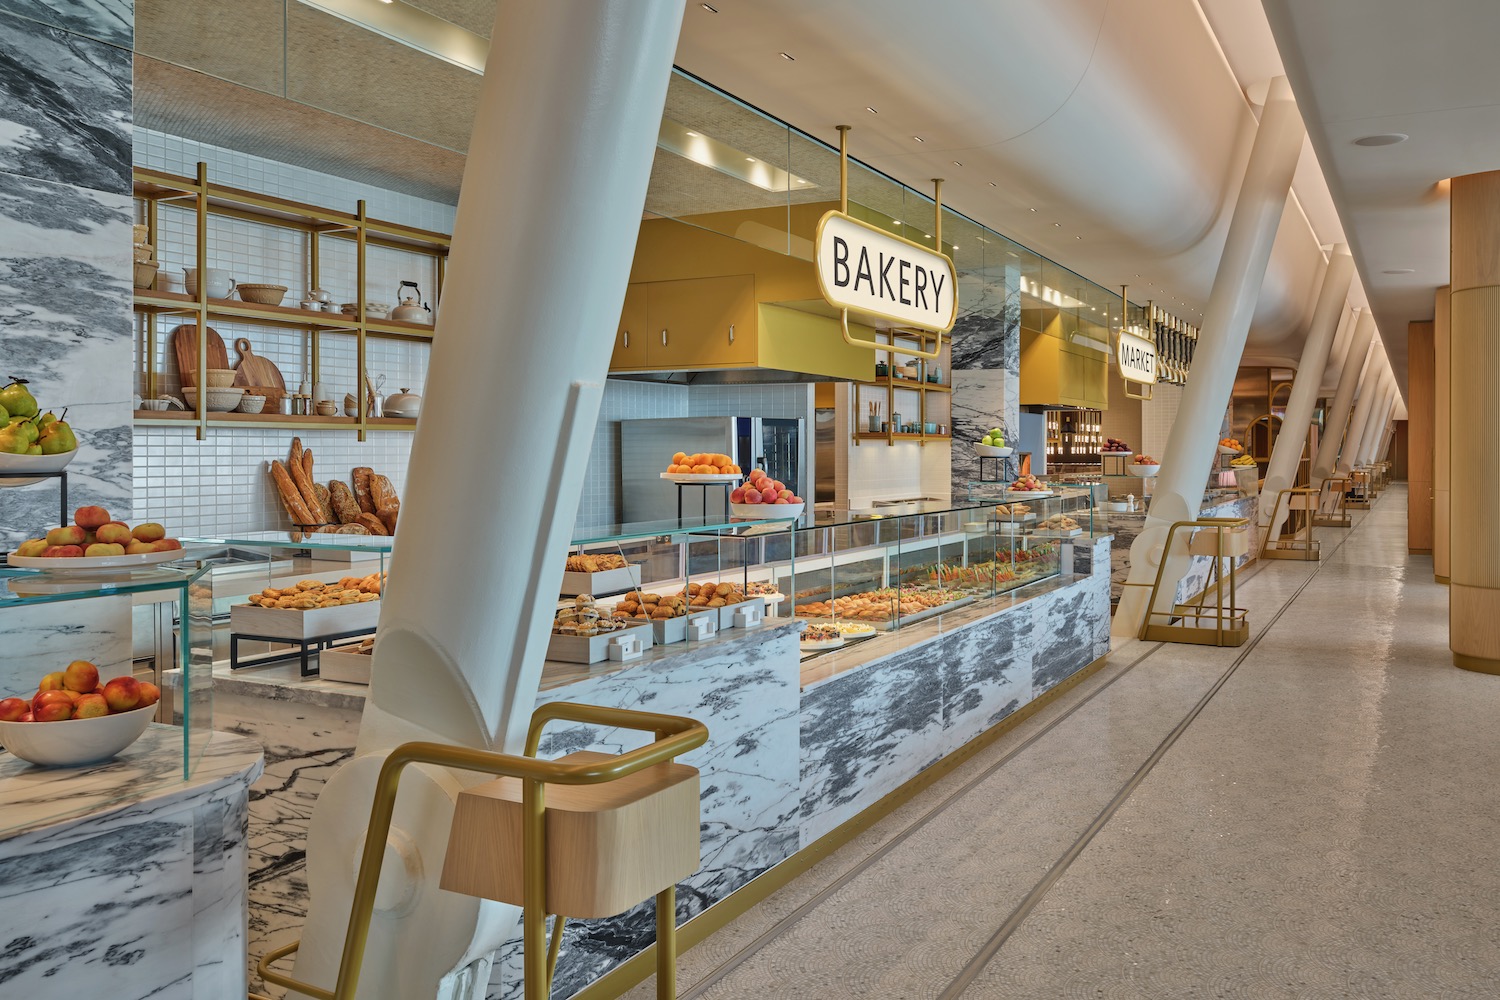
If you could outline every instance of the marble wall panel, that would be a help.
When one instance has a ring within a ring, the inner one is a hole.
[[[0,11],[7,11],[35,21],[127,49],[132,46],[134,37],[134,0],[0,0]]]
[[[0,356],[6,363],[1,375],[26,377],[41,406],[60,412],[65,406],[80,443],[79,454],[68,467],[70,507],[97,502],[122,519],[131,517],[131,198],[23,177],[0,171]],[[7,548],[55,524],[58,516],[58,484],[51,482],[0,490],[0,548]]]
[[[131,191],[132,54],[129,48],[105,43],[31,18],[0,13],[0,118],[0,171],[123,195]],[[100,9],[91,20],[100,25],[115,17]],[[57,19],[55,12],[29,11]]]
[[[43,675],[63,668],[74,659],[86,659],[98,665],[102,679],[122,675],[131,671],[132,622],[129,598],[101,598],[93,600],[10,609],[0,608],[0,633],[3,637],[4,655],[0,657],[0,697],[15,695],[25,696],[35,691]]]
[[[1020,305],[1019,274],[1014,268],[996,267],[960,273],[960,315],[952,332],[953,440],[951,471],[953,496],[965,496],[968,482],[980,479],[979,459],[970,446],[992,428],[1000,427],[1008,443],[1019,441]],[[1004,475],[1010,479],[1016,472],[1016,459],[1005,459]]]

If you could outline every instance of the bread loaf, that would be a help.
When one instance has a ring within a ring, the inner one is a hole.
[[[352,470],[353,480],[353,490],[356,501],[362,513],[374,514],[377,508],[372,499],[370,482],[374,471],[368,467],[356,467]]]
[[[331,494],[329,489],[321,484],[314,482],[312,487],[317,498],[320,518],[324,524],[335,525],[341,523],[331,506]]]
[[[373,474],[370,478],[370,487],[371,497],[377,513],[380,509],[395,503],[399,503],[399,499],[390,480],[385,475]]]
[[[356,523],[362,525],[367,528],[370,534],[377,535],[386,536],[390,534],[382,522],[377,515],[370,513],[361,513]]]
[[[312,513],[308,509],[302,496],[283,463],[279,461],[273,461],[269,470],[277,489],[278,493],[294,524],[305,525],[315,523]]]
[[[302,457],[300,455],[289,464],[289,474],[293,483],[304,501],[306,507],[313,519],[303,523],[314,524],[322,523],[321,510],[316,492],[313,488],[313,483],[308,477]],[[297,446],[300,450],[300,441],[296,441]]]
[[[399,501],[394,501],[379,508],[376,515],[391,534],[395,534],[397,521],[399,513]]]
[[[361,511],[352,492],[347,484],[339,480],[333,480],[328,483],[331,504],[334,513],[341,524],[350,524],[356,521]]]

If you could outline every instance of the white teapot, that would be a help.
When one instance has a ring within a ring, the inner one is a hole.
[[[390,320],[427,324],[433,322],[430,308],[422,302],[420,289],[416,283],[411,281],[401,281],[398,287],[397,298],[399,303],[389,314]],[[411,294],[404,293],[407,288],[412,290]]]

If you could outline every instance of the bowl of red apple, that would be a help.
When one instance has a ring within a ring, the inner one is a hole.
[[[96,664],[78,659],[62,671],[47,674],[33,696],[0,698],[0,745],[16,757],[36,765],[51,767],[78,766],[108,760],[128,747],[143,734],[155,714],[161,691],[153,684],[122,675],[101,683]]]

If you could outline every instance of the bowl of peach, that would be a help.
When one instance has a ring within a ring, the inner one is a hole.
[[[0,744],[16,757],[44,767],[78,766],[108,760],[140,738],[152,720],[160,694],[156,686],[125,675],[100,683],[97,666],[81,659],[68,665],[67,669],[46,675],[33,696],[0,699]]]
[[[759,469],[755,469],[743,485],[733,490],[730,496],[731,513],[736,517],[756,519],[773,519],[794,518],[800,516],[805,506],[803,498],[796,495],[782,483],[771,478]]]
[[[37,569],[53,573],[64,573],[88,570],[127,570],[184,558],[180,541],[166,537],[166,530],[160,523],[148,522],[133,526],[113,519],[107,510],[95,504],[76,509],[73,524],[53,529],[43,538],[29,540],[20,544],[7,558],[8,565],[16,568]]]
[[[688,454],[684,452],[676,452],[666,470],[660,474],[661,478],[680,483],[735,482],[742,474],[740,467],[734,463],[730,456],[718,453],[704,453]]]

